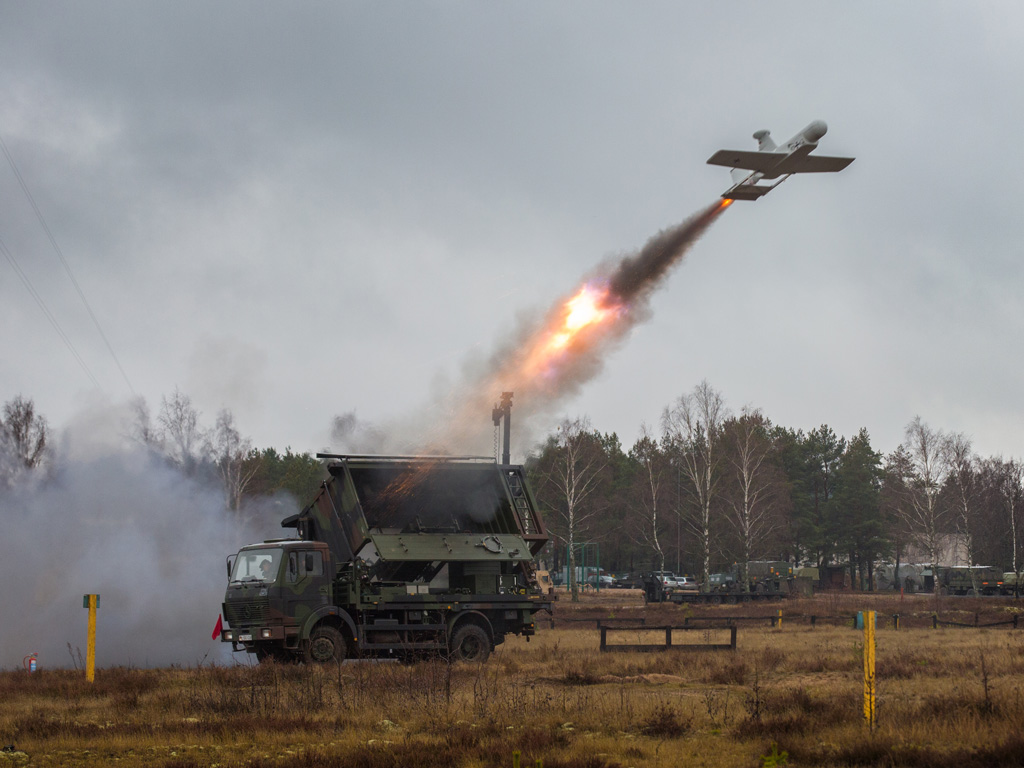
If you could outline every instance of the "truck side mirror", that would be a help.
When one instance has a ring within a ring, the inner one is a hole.
[[[306,552],[305,555],[305,571],[306,575],[311,575],[314,571],[314,556],[312,552]]]
[[[226,558],[226,562],[227,576],[229,580],[236,556],[237,555],[232,554]]]

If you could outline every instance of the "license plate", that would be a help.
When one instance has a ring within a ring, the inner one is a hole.
[[[252,634],[240,634],[237,639],[242,642],[251,641],[253,638]]]

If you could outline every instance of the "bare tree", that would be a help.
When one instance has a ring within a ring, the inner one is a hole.
[[[932,565],[937,565],[940,559],[943,538],[947,531],[947,514],[942,504],[940,495],[950,471],[947,439],[941,431],[932,429],[917,416],[906,428],[904,447],[910,461],[905,503],[900,505],[901,513],[905,516],[908,529],[919,544],[927,553]]]
[[[688,481],[687,486],[695,502],[695,510],[691,523],[699,542],[702,562],[702,589],[707,590],[709,586],[712,543],[712,506],[716,496],[721,475],[719,467],[723,458],[720,442],[723,424],[728,415],[722,396],[705,380],[696,387],[692,394],[681,396],[672,408],[666,408],[661,417],[665,442],[677,456]]]
[[[160,438],[168,458],[188,476],[193,476],[201,464],[207,441],[206,433],[199,425],[199,413],[193,405],[189,397],[176,388],[170,398],[163,397],[157,421],[160,426]]]
[[[978,460],[973,452],[970,439],[960,432],[946,436],[944,448],[949,472],[949,481],[953,495],[957,531],[960,535],[965,547],[968,566],[976,565],[976,551],[973,533],[976,527],[978,511]],[[972,587],[976,594],[978,590],[977,574],[971,569]]]
[[[745,591],[749,590],[748,563],[756,552],[769,538],[777,526],[778,520],[776,510],[779,493],[779,483],[771,461],[773,447],[767,435],[767,422],[760,410],[745,408],[739,418],[726,422],[723,434],[733,475],[730,491],[726,495],[729,518],[736,532],[739,544],[740,580]]]
[[[224,489],[227,508],[236,512],[240,509],[242,497],[247,487],[259,469],[259,461],[246,462],[253,449],[249,438],[243,438],[235,427],[232,413],[226,407],[218,413],[216,424],[211,436],[210,449],[213,460],[217,467]]]
[[[559,426],[552,465],[546,475],[545,482],[555,488],[560,502],[557,508],[564,524],[568,559],[568,580],[573,602],[579,601],[579,586],[576,572],[577,566],[576,554],[577,536],[585,524],[596,512],[597,508],[587,502],[598,485],[600,477],[607,463],[604,452],[586,417],[577,417],[573,419],[565,418]]]
[[[139,445],[155,451],[162,451],[161,438],[158,429],[153,425],[149,407],[144,397],[138,396],[130,401],[131,418],[128,428],[128,438]]]
[[[663,576],[665,565],[665,554],[659,538],[659,529],[661,522],[659,515],[662,492],[661,481],[665,465],[664,458],[647,424],[642,424],[640,436],[628,454],[635,464],[637,471],[634,476],[633,487],[630,497],[636,513],[631,532],[640,545],[653,552],[659,573]]]
[[[18,395],[4,405],[0,425],[0,479],[9,484],[24,471],[36,469],[44,464],[49,454],[48,441],[49,432],[45,418],[35,412],[34,402]]]
[[[999,474],[999,492],[1010,532],[1012,569],[1015,574],[1015,595],[1020,592],[1021,573],[1024,562],[1019,554],[1022,544],[1022,525],[1021,516],[1024,507],[1024,468],[1017,460],[1004,461],[997,459]]]

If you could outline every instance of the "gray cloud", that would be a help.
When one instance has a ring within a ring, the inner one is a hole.
[[[735,407],[750,402],[781,423],[807,429],[825,421],[847,435],[866,425],[882,450],[892,449],[914,413],[943,428],[973,433],[980,451],[1019,455],[1021,365],[1011,352],[1022,328],[1012,287],[1022,284],[1015,197],[1006,188],[1022,158],[1016,130],[1022,110],[1016,4],[910,3],[852,8],[790,3],[767,15],[760,5],[707,6],[558,4],[554,6],[403,4],[289,5],[69,4],[6,7],[0,30],[0,119],[3,135],[136,386],[151,402],[189,380],[205,413],[232,405],[257,443],[313,450],[325,444],[333,415],[354,410],[369,423],[403,422],[507,339],[520,317],[542,313],[602,261],[641,246],[654,233],[713,201],[729,179],[703,160],[719,147],[752,147],[751,132],[765,126],[782,140],[816,117],[831,125],[820,151],[859,158],[841,175],[791,180],[759,203],[734,206],[651,301],[652,321],[637,329],[568,407],[631,442],[642,420],[655,421],[663,406],[706,377]],[[1,263],[0,324],[17,332],[0,336],[0,398],[23,392],[58,425],[96,395],[19,284]],[[128,394],[61,272],[9,171],[0,165],[0,235],[29,272],[113,400]],[[248,404],[220,402],[241,370],[253,377]],[[210,339],[238,341],[239,355],[206,355]],[[482,413],[480,440],[489,443],[490,413]]]

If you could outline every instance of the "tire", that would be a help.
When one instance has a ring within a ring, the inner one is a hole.
[[[491,649],[490,639],[486,631],[477,624],[468,623],[462,625],[453,633],[450,643],[451,658],[456,661],[464,661],[474,663],[483,663],[489,656]]]
[[[303,656],[305,662],[319,664],[331,662],[339,663],[347,656],[347,646],[344,638],[339,630],[331,626],[320,626],[313,630]]]
[[[976,591],[972,588],[968,588],[965,594],[966,594],[967,597],[975,597],[976,595]]]

